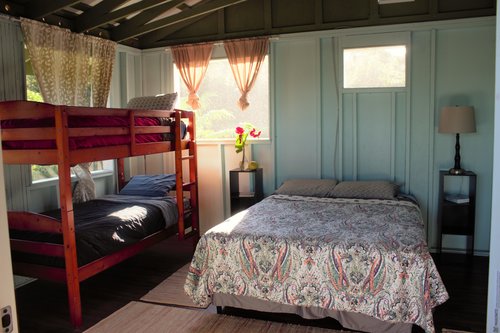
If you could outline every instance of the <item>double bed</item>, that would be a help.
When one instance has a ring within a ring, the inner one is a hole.
[[[201,237],[192,261],[185,286],[186,293],[198,304],[213,303],[218,306],[229,306],[262,311],[295,313],[307,318],[334,317],[346,328],[374,332],[411,332],[413,323],[428,332],[434,332],[432,309],[445,301],[448,295],[426,245],[420,209],[416,203],[393,193],[381,195],[367,194],[366,187],[392,186],[384,182],[342,182],[337,185],[330,182],[322,191],[303,195],[302,191],[279,191],[246,210],[235,215],[210,230]]]

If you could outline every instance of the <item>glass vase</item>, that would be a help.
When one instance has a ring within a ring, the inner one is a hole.
[[[245,153],[246,147],[244,146],[242,150],[242,158],[239,163],[239,169],[242,171],[244,171],[246,166],[246,160]]]

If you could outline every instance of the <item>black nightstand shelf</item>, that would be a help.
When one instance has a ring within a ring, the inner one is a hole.
[[[246,170],[236,169],[230,170],[230,187],[231,201],[230,199],[231,207],[231,216],[255,204],[263,199],[263,168],[259,168],[255,170]],[[241,192],[239,181],[240,175],[249,177],[249,182],[250,188],[254,190],[251,192]]]
[[[468,236],[468,240],[467,253],[474,254],[475,209],[476,193],[476,174],[472,172],[468,171],[460,175],[455,175],[451,174],[447,171],[441,170],[439,180],[438,224],[438,250],[442,251],[442,238],[444,234],[451,235],[461,235]],[[447,200],[447,194],[445,180],[446,177],[464,177],[468,178],[468,193],[462,194],[465,202],[458,203]]]

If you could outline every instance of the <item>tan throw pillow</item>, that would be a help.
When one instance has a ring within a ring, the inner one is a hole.
[[[177,97],[177,92],[172,93],[154,96],[145,96],[137,97],[133,98],[128,102],[127,107],[133,109],[140,109],[163,110],[169,110],[173,109],[175,101]]]
[[[294,195],[303,196],[324,197],[328,197],[331,192],[337,184],[337,180],[331,179],[293,179],[287,180],[275,191],[275,194]]]
[[[332,197],[352,198],[367,199],[385,199],[394,200],[399,192],[399,185],[388,181],[342,181],[333,190],[331,194]]]

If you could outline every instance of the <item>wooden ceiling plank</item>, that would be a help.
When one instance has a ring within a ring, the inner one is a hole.
[[[122,30],[124,31],[136,29],[137,27],[141,26],[169,10],[185,2],[185,0],[172,0],[168,2],[151,8],[124,22],[114,29],[118,31]]]
[[[213,0],[209,2],[204,2],[190,9],[184,9],[181,13],[173,15],[139,27],[133,31],[119,31],[113,30],[111,34],[112,40],[119,42],[130,38],[142,35],[147,33],[167,26],[176,24],[183,21],[194,17],[213,12],[220,9],[243,2],[248,0]]]
[[[139,11],[143,11],[162,3],[168,0],[143,0],[120,9],[110,12],[112,9],[117,7],[116,5],[111,9],[106,11],[99,14],[91,13],[91,11],[86,12],[79,17],[75,24],[75,28],[77,32],[82,32],[108,23],[113,22]],[[109,1],[113,1],[122,3],[127,0],[106,0],[101,3],[105,3]]]
[[[140,48],[149,48],[149,46],[159,41],[164,39],[170,35],[210,15],[210,12],[193,18],[182,21],[176,24],[165,27],[144,35],[139,39]]]
[[[25,16],[32,19],[39,19],[48,15],[53,14],[65,7],[71,6],[76,4],[82,1],[68,0],[53,0],[49,1],[43,0],[32,0],[25,4]]]

